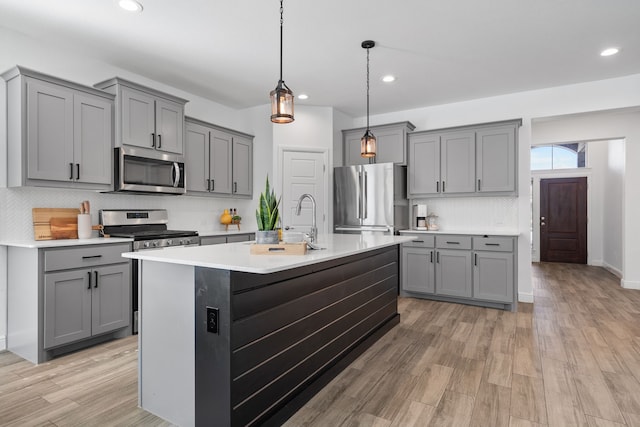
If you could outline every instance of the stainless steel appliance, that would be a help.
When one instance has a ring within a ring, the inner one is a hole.
[[[409,212],[408,200],[406,198],[406,167],[394,165],[393,163],[372,164],[340,167],[334,168],[334,233],[373,233],[396,234],[401,229],[408,228]]]
[[[103,228],[102,233],[114,237],[133,238],[133,251],[161,249],[165,247],[178,246],[196,246],[201,243],[197,231],[173,230],[168,230],[167,226],[168,220],[168,213],[165,209],[143,210],[131,209],[133,210],[99,210],[99,221]],[[133,333],[138,333],[138,260],[132,260],[132,315]]]
[[[185,183],[185,162],[183,156],[127,147],[119,147],[115,149],[114,170],[114,191],[119,192],[150,193],[162,193],[176,195],[184,194],[186,190]]]
[[[413,207],[412,223],[412,227],[417,230],[427,230],[427,205],[423,204],[414,204]]]

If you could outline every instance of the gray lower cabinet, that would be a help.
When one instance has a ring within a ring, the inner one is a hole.
[[[129,325],[130,309],[130,268],[128,263],[116,265],[44,274],[44,349],[54,347],[113,331]]]
[[[401,250],[402,258],[402,293],[407,296],[414,296],[515,310],[516,304],[516,238],[509,237],[455,235],[444,235],[416,234],[413,241],[404,243]]]
[[[9,350],[34,363],[42,363],[56,356],[107,340],[131,335],[131,262],[120,255],[131,250],[131,244],[125,242],[63,247],[35,248],[8,247],[8,304],[7,345]]]
[[[187,180],[187,192],[191,194],[207,194],[219,196],[252,197],[253,169],[253,137],[242,133],[222,128],[187,116],[186,121],[186,137],[185,160],[188,169]]]
[[[200,237],[200,246],[210,245],[230,243],[248,241],[255,240],[255,233],[243,233],[242,234],[238,234],[223,236],[206,236]]]
[[[406,147],[407,134],[416,128],[411,122],[401,122],[383,125],[371,126],[370,129],[376,138],[377,142],[377,154],[375,158],[375,163],[383,163],[390,162],[402,165],[405,165],[407,160]],[[361,138],[364,134],[366,128],[353,129],[343,130],[344,164],[346,166],[370,163],[369,159],[361,157]]]
[[[20,67],[16,67],[2,75],[7,82],[7,112],[9,141],[8,148],[8,186],[21,186],[26,185],[106,190],[111,188],[114,96],[92,88],[86,87]]]
[[[521,123],[520,119],[502,122],[466,126],[455,128],[410,133],[408,137],[408,148],[407,177],[409,198],[420,198],[438,196],[508,195],[513,196],[517,195],[517,161],[518,157],[517,130]]]

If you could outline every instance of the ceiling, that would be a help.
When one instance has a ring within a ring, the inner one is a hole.
[[[351,116],[360,117],[366,114],[366,51],[359,46],[364,39],[374,40],[377,46],[371,50],[371,115],[516,92],[640,73],[640,1],[634,0],[398,0],[297,0],[284,2],[284,81],[296,94],[307,93],[310,98],[295,105],[332,106]],[[120,10],[115,0],[0,0],[0,25],[25,34],[47,45],[68,49],[235,108],[245,108],[268,103],[268,93],[275,88],[279,75],[279,0],[141,0],[145,10],[137,15]],[[610,46],[622,47],[621,53],[612,57],[599,57],[599,51]],[[394,74],[398,79],[389,85],[380,80],[384,74]]]

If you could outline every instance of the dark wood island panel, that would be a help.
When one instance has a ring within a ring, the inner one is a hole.
[[[399,246],[395,245],[359,254],[271,274],[260,274],[196,267],[195,272],[196,299],[195,304],[195,425],[241,426],[261,424],[292,410],[290,402],[319,383],[338,373],[337,363],[348,359],[373,342],[369,337],[384,332],[398,323],[397,300],[399,277]],[[207,332],[207,307],[217,309],[218,333]]]

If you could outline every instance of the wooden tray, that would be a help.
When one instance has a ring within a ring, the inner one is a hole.
[[[32,214],[34,229],[34,240],[49,240],[63,238],[77,238],[77,216],[80,211],[74,208],[32,208]],[[54,228],[56,236],[52,234],[51,222],[52,218],[56,218]],[[71,230],[71,224],[75,223],[75,231]],[[75,233],[75,237],[66,237],[71,235]]]
[[[278,244],[252,244],[250,247],[250,253],[254,255],[304,255],[307,251],[307,242],[293,243],[287,243],[281,242]]]

